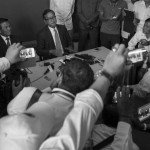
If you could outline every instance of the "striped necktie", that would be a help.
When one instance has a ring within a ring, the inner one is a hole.
[[[6,37],[6,44],[8,48],[11,44],[10,43],[10,38],[8,37]]]
[[[60,39],[58,33],[56,29],[54,29],[55,35],[56,49],[56,55],[58,56],[62,56],[63,54],[64,53],[62,48]]]

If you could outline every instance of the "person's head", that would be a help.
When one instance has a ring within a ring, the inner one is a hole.
[[[143,29],[143,33],[146,34],[150,34],[150,18],[148,18],[145,22]]]
[[[120,0],[109,0],[112,2],[110,3],[115,3],[119,1]]]
[[[93,71],[89,65],[85,62],[81,60],[76,58],[72,58],[70,61],[66,62],[66,64],[61,66],[60,69],[60,74],[58,76],[60,82],[58,83],[58,87],[66,90],[76,95],[78,93],[88,88],[93,83],[94,79],[94,75]]]
[[[0,33],[2,36],[6,36],[6,37],[11,35],[11,26],[8,20],[9,19],[4,18],[0,18]]]
[[[55,13],[53,10],[47,9],[45,10],[44,11],[42,17],[43,15],[43,19],[46,25],[48,25],[50,27],[55,28],[57,22],[56,18]]]

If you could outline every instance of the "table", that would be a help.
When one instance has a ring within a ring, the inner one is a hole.
[[[56,77],[56,72],[57,68],[61,65],[61,62],[58,60],[65,59],[65,56],[62,57],[59,57],[43,61],[37,62],[35,67],[31,67],[26,69],[28,73],[28,77],[30,78],[31,82],[31,86],[36,87],[42,90],[43,89],[47,87],[51,84],[53,80],[55,80],[57,76]],[[75,54],[88,54],[94,56],[99,59],[101,60],[105,60],[106,57],[110,51],[110,50],[104,47],[98,47],[100,48],[92,49],[88,50],[77,53]],[[52,73],[51,71],[49,72],[45,75],[43,75],[47,69],[49,67],[45,66],[44,67],[44,63],[48,63],[47,62],[54,65],[54,70]],[[93,65],[91,65],[91,66],[94,72],[98,71],[98,70],[102,69],[102,66],[97,63]],[[74,56],[74,54],[70,54],[69,56]]]

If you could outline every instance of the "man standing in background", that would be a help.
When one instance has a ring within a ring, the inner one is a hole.
[[[100,31],[100,36],[101,46],[103,46],[109,49],[111,49],[114,44],[119,43],[120,43],[121,38],[120,35],[121,23],[123,19],[123,14],[122,12],[124,8],[127,8],[127,5],[125,1],[121,0],[102,0],[102,1],[99,6],[100,19],[102,22],[101,28]]]
[[[98,43],[99,29],[99,19],[98,6],[101,0],[78,0],[77,3],[77,12],[79,19],[79,27],[80,31],[79,32],[79,42],[78,51],[82,51],[87,49],[91,49],[97,47],[98,47]]]
[[[56,16],[57,22],[58,24],[65,25],[69,34],[72,40],[73,38],[73,28],[72,15],[74,11],[75,0],[50,0],[50,9],[54,11]]]

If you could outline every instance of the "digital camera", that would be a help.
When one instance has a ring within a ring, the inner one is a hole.
[[[20,51],[20,57],[25,58],[30,58],[35,57],[35,52],[34,48],[27,48]]]

